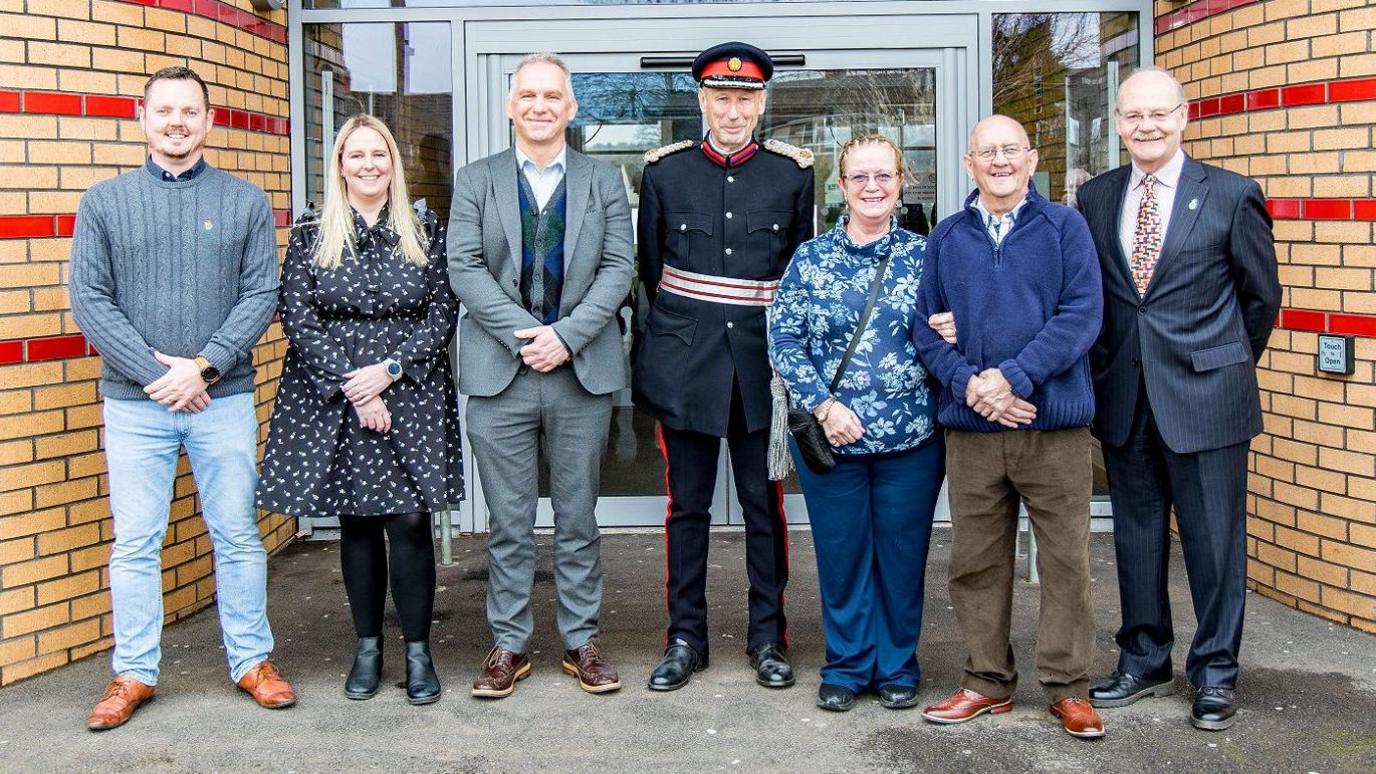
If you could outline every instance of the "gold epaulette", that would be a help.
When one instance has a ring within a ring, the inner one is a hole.
[[[645,152],[643,157],[646,164],[651,164],[667,156],[694,146],[696,142],[692,140],[683,140],[678,142],[667,145]]]
[[[807,168],[813,166],[815,159],[815,154],[809,149],[800,147],[772,138],[765,141],[764,145],[765,149],[780,155],[786,156],[794,160],[800,168]]]

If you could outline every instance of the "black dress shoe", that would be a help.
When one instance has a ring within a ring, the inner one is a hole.
[[[406,642],[407,699],[410,704],[417,705],[429,704],[439,700],[441,693],[441,685],[433,664],[428,641]]]
[[[905,709],[915,707],[918,702],[918,690],[916,686],[910,686],[894,684],[880,686],[878,691],[881,705],[889,709]]]
[[[1092,682],[1089,692],[1089,701],[1092,706],[1098,708],[1114,708],[1128,706],[1142,698],[1150,696],[1159,697],[1174,693],[1173,676],[1169,675],[1147,678],[1142,678],[1126,673],[1116,671],[1111,675]]]
[[[1213,731],[1225,730],[1233,725],[1235,718],[1235,698],[1233,689],[1217,687],[1206,687],[1197,689],[1192,706],[1191,715],[1192,724],[1199,729]]]
[[[364,637],[358,639],[358,648],[354,662],[345,684],[344,691],[347,698],[355,700],[363,700],[371,698],[377,693],[380,684],[382,664],[382,641],[380,637]]]
[[[664,655],[649,677],[648,686],[652,691],[675,691],[689,683],[692,674],[708,667],[708,657],[700,653],[683,639],[675,638],[666,650]]]
[[[792,668],[787,656],[786,646],[781,643],[770,643],[759,648],[749,654],[751,666],[756,670],[756,680],[759,685],[769,688],[785,688],[793,685],[795,681]]]
[[[855,706],[856,697],[854,692],[842,686],[824,683],[819,686],[816,704],[820,709],[836,712],[843,712],[851,710]]]

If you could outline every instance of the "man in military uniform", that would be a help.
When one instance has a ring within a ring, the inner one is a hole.
[[[646,153],[639,208],[639,274],[651,306],[634,365],[633,390],[635,405],[658,418],[668,486],[666,595],[670,619],[665,656],[649,677],[649,688],[662,691],[679,689],[708,664],[706,577],[710,516],[721,438],[726,439],[746,527],[749,612],[747,650],[759,684],[776,689],[793,685],[782,596],[788,575],[787,537],[781,484],[768,480],[766,459],[771,414],[770,367],[766,349],[766,309],[797,246],[814,235],[812,152],[774,140],[758,143],[753,134],[766,102],[765,86],[774,68],[766,52],[742,43],[725,43],[704,51],[693,63],[699,104],[711,130],[701,142],[685,141]]]

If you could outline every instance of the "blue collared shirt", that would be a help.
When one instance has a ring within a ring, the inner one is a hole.
[[[999,245],[1016,224],[1017,215],[1027,201],[1026,197],[1011,210],[1000,217],[996,217],[983,205],[982,196],[976,196],[974,205],[980,214],[986,229],[995,245]]]
[[[144,165],[148,172],[158,179],[165,182],[182,182],[192,180],[205,169],[207,165],[204,157],[198,160],[195,165],[179,174],[174,175],[154,162],[150,155]]]
[[[542,169],[520,150],[519,146],[513,146],[518,166],[528,181],[536,197],[538,209],[543,210],[550,200],[564,176],[566,165],[567,146],[561,150],[555,159],[547,166]]]

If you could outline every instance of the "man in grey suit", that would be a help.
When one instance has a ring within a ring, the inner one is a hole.
[[[1264,350],[1280,305],[1280,288],[1270,220],[1260,187],[1249,178],[1190,159],[1180,147],[1188,109],[1182,86],[1165,71],[1150,67],[1131,76],[1120,86],[1115,113],[1118,131],[1133,160],[1082,185],[1077,197],[1096,244],[1104,288],[1104,324],[1091,358],[1097,405],[1094,430],[1102,442],[1113,508],[1122,618],[1116,641],[1120,649],[1117,672],[1091,686],[1090,701],[1097,707],[1122,707],[1146,696],[1168,694],[1172,687],[1172,622],[1166,587],[1171,509],[1175,510],[1198,625],[1186,662],[1186,673],[1195,690],[1191,722],[1200,729],[1221,730],[1232,725],[1245,596],[1245,500],[1249,441],[1263,429],[1255,367]]]
[[[459,390],[469,396],[467,414],[469,437],[489,512],[489,576],[487,612],[495,643],[473,685],[472,695],[491,698],[507,697],[532,668],[526,649],[533,630],[530,602],[535,562],[534,526],[537,503],[537,446],[544,445],[555,517],[555,577],[558,594],[557,622],[566,648],[562,666],[591,694],[618,690],[620,678],[600,654],[595,641],[602,598],[599,531],[595,518],[601,463],[608,436],[613,392],[625,386],[626,376],[616,312],[629,291],[633,267],[631,214],[621,177],[613,167],[567,148],[564,131],[577,111],[568,67],[556,56],[536,53],[521,61],[514,74],[507,109],[515,130],[515,147],[467,165],[457,173],[449,230],[448,253],[452,287],[466,309],[460,320]]]

